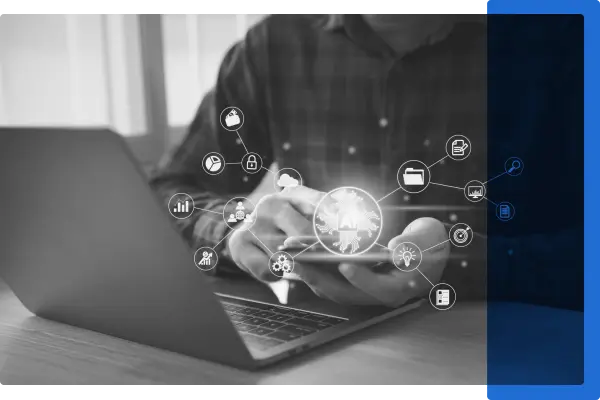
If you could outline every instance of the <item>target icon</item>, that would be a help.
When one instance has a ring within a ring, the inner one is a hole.
[[[452,243],[454,245],[458,247],[463,247],[468,246],[471,242],[473,238],[473,232],[472,228],[468,225],[463,223],[458,223],[451,228],[449,232],[449,239]]]

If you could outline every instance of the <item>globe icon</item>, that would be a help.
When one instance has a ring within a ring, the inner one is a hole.
[[[217,172],[222,168],[223,164],[222,160],[217,156],[215,155],[211,155],[207,157],[205,161],[205,165],[206,169],[210,172]]]

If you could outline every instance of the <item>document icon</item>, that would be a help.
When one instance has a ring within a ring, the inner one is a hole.
[[[424,179],[425,173],[424,169],[420,169],[406,168],[403,175],[403,180],[405,185],[409,186],[424,185]]]
[[[450,291],[446,289],[441,289],[443,290],[437,290],[436,295],[436,305],[439,306],[448,306],[450,303]]]

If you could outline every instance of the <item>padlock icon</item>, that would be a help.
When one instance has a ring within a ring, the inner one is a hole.
[[[258,169],[258,164],[255,155],[249,155],[246,162],[246,169],[249,170],[253,171]]]

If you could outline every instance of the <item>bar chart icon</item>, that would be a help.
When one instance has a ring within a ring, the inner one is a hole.
[[[176,204],[176,205],[173,210],[173,213],[185,213],[185,214],[189,213],[190,209],[190,202],[187,200],[184,201],[186,202],[180,201],[179,200]]]
[[[172,216],[178,219],[182,219],[189,218],[193,213],[195,208],[193,199],[190,195],[183,193],[179,193],[174,195],[173,195],[169,201],[168,210]]]

